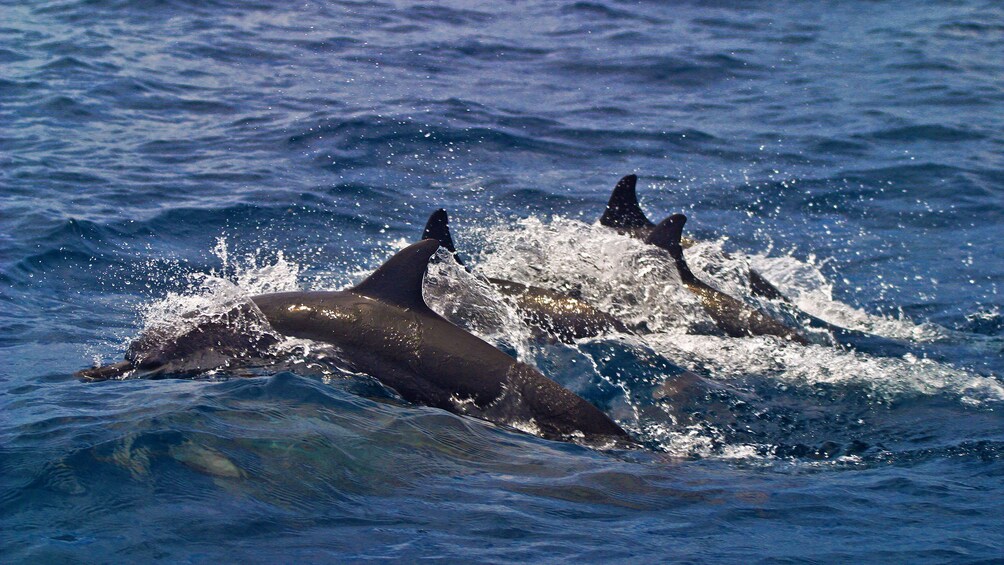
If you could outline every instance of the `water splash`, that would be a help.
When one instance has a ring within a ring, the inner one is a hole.
[[[269,263],[252,254],[237,260],[230,255],[226,239],[219,237],[212,251],[221,260],[222,268],[208,273],[192,273],[187,276],[187,282],[181,291],[169,292],[163,297],[141,307],[142,329],[141,336],[156,336],[158,342],[174,340],[208,324],[220,324],[240,335],[281,337],[272,330],[268,322],[250,299],[253,295],[294,290],[298,288],[297,280],[300,266],[285,259],[281,252]],[[290,351],[299,344],[281,338],[277,350]]]
[[[948,337],[945,329],[930,323],[916,323],[903,317],[893,317],[874,315],[837,300],[833,296],[834,285],[820,270],[827,262],[811,254],[805,262],[790,256],[771,257],[753,254],[750,258],[751,264],[775,285],[801,310],[842,327],[888,337],[919,342],[931,342]]]
[[[469,272],[459,265],[446,250],[440,248],[429,266],[424,284],[424,296],[430,308],[455,324],[471,332],[525,362],[532,359],[533,354],[530,344],[533,338],[532,332],[523,322],[512,299],[502,294],[482,276]]]
[[[821,345],[800,346],[765,337],[734,339],[719,337],[700,304],[681,285],[670,260],[661,251],[598,225],[557,217],[547,222],[532,216],[511,227],[494,226],[477,229],[478,238],[484,243],[478,269],[489,274],[549,288],[578,290],[587,301],[646,331],[644,342],[667,359],[716,379],[735,380],[753,375],[767,377],[784,386],[811,387],[831,383],[867,390],[876,402],[887,403],[914,395],[944,395],[975,406],[1004,401],[1004,387],[997,378],[978,374],[921,356],[883,357]],[[751,264],[780,286],[801,309],[850,328],[917,342],[937,339],[949,333],[936,325],[870,315],[832,298],[833,283],[825,278],[815,258],[807,262],[791,257],[755,257],[751,260],[722,251],[722,241],[700,242],[687,250],[688,262],[701,278],[723,291],[756,306],[766,306],[750,293],[747,276]]]
[[[521,360],[539,366],[546,373],[600,405],[651,448],[677,457],[709,457],[740,460],[772,458],[776,448],[769,428],[780,413],[746,385],[748,379],[767,379],[776,390],[800,400],[804,410],[820,410],[810,400],[834,387],[852,390],[878,407],[914,396],[943,396],[976,407],[1004,401],[1004,387],[993,377],[984,377],[922,357],[879,357],[820,345],[800,346],[765,337],[723,338],[695,298],[680,283],[674,266],[660,250],[596,225],[558,217],[546,222],[532,217],[518,223],[515,230],[493,225],[473,232],[482,243],[479,264],[469,273],[441,249],[430,263],[424,286],[425,301],[438,313]],[[144,330],[180,334],[207,320],[217,320],[255,294],[296,290],[303,267],[278,253],[266,260],[252,254],[234,259],[223,237],[212,250],[223,266],[207,274],[191,275],[187,288],[156,301],[143,309]],[[525,325],[511,299],[498,292],[483,276],[488,275],[576,293],[589,302],[622,318],[641,332],[640,337],[604,336],[564,346],[541,337]],[[687,251],[690,263],[712,284],[757,305],[747,286],[748,259],[723,252],[721,241],[699,243]],[[770,265],[786,265],[787,271],[763,269],[767,274],[791,273],[778,284],[799,301],[828,296],[832,286],[815,265],[784,256]],[[328,378],[340,364],[337,353],[309,341],[282,340],[291,368]],[[266,320],[242,320],[238,331],[269,332]],[[735,431],[754,422],[749,405],[768,426],[749,435]],[[356,280],[365,277],[370,270],[355,266],[349,276]],[[403,239],[386,243],[393,251],[409,244]],[[830,298],[828,302],[851,313],[855,310]],[[910,328],[910,321],[896,319],[895,323]],[[386,259],[387,250],[373,251]],[[817,446],[798,448],[812,452]]]
[[[675,267],[663,257],[660,250],[597,225],[586,224],[580,221],[556,217],[547,224],[534,216],[518,222],[513,230],[500,227],[475,229],[476,233],[485,242],[478,266],[487,275],[566,292],[580,294],[590,304],[619,318],[629,325],[643,327],[649,331],[681,331],[692,328],[710,332],[715,324],[704,311],[697,299],[681,285]]]

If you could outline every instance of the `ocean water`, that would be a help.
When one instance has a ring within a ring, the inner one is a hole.
[[[1004,9],[996,2],[441,2],[242,2],[185,0],[4,2],[0,13],[0,561],[40,563],[149,561],[336,562],[435,558],[450,562],[992,562],[1004,559],[1004,253]],[[428,214],[441,206],[451,211],[455,238],[474,275],[443,262],[431,267],[424,293],[433,307],[598,405],[646,445],[642,451],[602,451],[547,440],[399,400],[370,377],[322,362],[300,343],[288,364],[237,376],[82,383],[72,373],[97,362],[115,362],[144,327],[172,324],[190,310],[211,311],[235,296],[286,289],[338,289],[357,281],[420,233]],[[653,221],[681,211],[698,242],[687,258],[703,280],[781,316],[781,306],[750,295],[743,274],[753,265],[807,313],[896,343],[857,350],[832,346],[817,331],[810,346],[718,335],[698,303],[680,285],[664,255],[596,224],[613,185],[626,173],[638,173],[641,204]],[[481,274],[572,291],[644,331],[563,344],[532,335]]]

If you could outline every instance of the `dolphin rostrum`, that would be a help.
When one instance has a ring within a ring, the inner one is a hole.
[[[527,325],[540,329],[567,343],[581,338],[592,337],[608,332],[633,333],[621,321],[576,297],[548,289],[498,278],[485,277],[502,294],[512,297],[519,313]],[[422,238],[437,239],[459,264],[465,266],[455,248],[448,222],[448,216],[446,210],[438,209],[429,216]]]
[[[254,309],[265,317],[271,329],[284,336],[313,340],[335,346],[348,364],[398,392],[405,400],[505,425],[549,439],[580,442],[596,446],[630,447],[636,445],[626,432],[595,406],[548,378],[533,367],[519,361],[439,316],[427,306],[422,295],[422,284],[429,260],[439,246],[439,240],[425,239],[398,252],[360,284],[343,291],[275,293],[250,297]],[[80,377],[98,379],[125,373],[131,369],[138,370],[127,357],[124,363],[79,372]],[[205,348],[212,351],[203,370],[219,367],[221,352],[213,348],[216,332],[197,334],[211,336]],[[225,340],[223,353],[232,353],[244,345],[238,337]],[[197,357],[206,352],[191,345],[182,352]],[[198,368],[198,361],[181,365],[190,370]],[[164,364],[174,361],[167,356],[157,355]],[[157,369],[148,361],[145,370]],[[264,344],[250,343],[257,350]]]
[[[809,344],[808,339],[800,332],[751,307],[739,300],[715,289],[697,278],[689,268],[684,258],[681,241],[683,227],[686,221],[686,215],[676,213],[654,227],[645,240],[646,243],[665,249],[674,260],[679,276],[686,287],[699,298],[702,305],[715,322],[717,326],[729,336],[736,337],[755,335],[771,335],[802,344]]]
[[[200,318],[201,313],[194,312],[186,316],[188,323],[185,328],[167,327],[155,327],[145,331],[131,343],[126,352],[124,361],[78,371],[75,376],[87,381],[99,381],[123,378],[128,376],[155,379],[171,376],[192,376],[218,369],[236,369],[265,365],[275,360],[274,349],[281,337],[274,334],[253,302],[244,302],[218,316],[208,316],[204,319]]]

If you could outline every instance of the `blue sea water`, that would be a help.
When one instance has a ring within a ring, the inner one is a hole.
[[[248,2],[172,0],[2,1],[0,14],[0,561],[41,563],[151,561],[334,562],[434,558],[452,562],[988,562],[1004,560],[1004,327],[1000,289],[1004,281],[1004,10],[998,2],[436,2]],[[113,362],[144,327],[173,323],[181,312],[218,306],[229,293],[344,287],[419,235],[427,215],[440,206],[452,212],[457,243],[477,272],[571,291],[649,332],[637,337],[603,336],[567,345],[532,336],[479,279],[443,262],[430,273],[425,294],[434,307],[598,405],[646,444],[647,450],[605,452],[543,439],[397,400],[372,379],[302,357],[288,369],[258,371],[253,377],[79,382],[72,373],[97,361]],[[687,253],[707,281],[766,309],[778,307],[748,294],[740,276],[752,264],[804,310],[839,325],[891,338],[907,351],[864,351],[715,335],[699,305],[679,287],[665,258],[595,224],[616,180],[637,172],[642,205],[654,221],[681,210],[700,243]],[[699,374],[701,384],[654,395],[681,367]]]

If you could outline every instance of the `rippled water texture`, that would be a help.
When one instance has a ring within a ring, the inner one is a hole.
[[[38,563],[132,561],[336,562],[437,557],[448,561],[971,562],[1004,559],[1004,323],[1002,317],[1004,186],[1004,10],[996,2],[790,3],[265,3],[185,0],[4,2],[0,8],[0,561]],[[431,306],[596,404],[645,444],[646,450],[605,452],[545,440],[403,401],[370,378],[319,360],[311,344],[300,344],[286,364],[252,371],[250,377],[78,382],[72,373],[97,361],[113,362],[142,328],[173,323],[190,310],[211,311],[247,294],[292,289],[336,289],[355,282],[419,234],[430,211],[448,208],[456,240],[474,275],[443,261],[433,266],[424,289]],[[596,224],[616,180],[637,172],[642,206],[654,221],[682,211],[698,244],[686,252],[698,276],[748,303],[785,317],[787,307],[752,295],[744,276],[753,265],[806,313],[877,338],[858,350],[834,347],[816,330],[808,347],[764,337],[726,338],[679,281],[667,256]],[[605,335],[568,345],[535,336],[481,274],[574,292],[638,329],[639,336]]]

